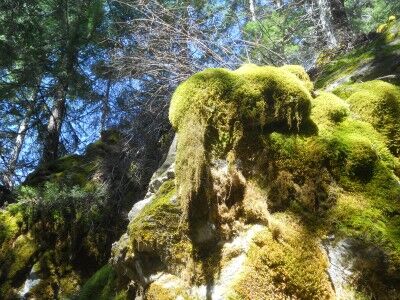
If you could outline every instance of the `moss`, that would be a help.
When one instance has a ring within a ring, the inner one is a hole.
[[[338,236],[351,236],[363,240],[368,244],[377,246],[387,254],[390,259],[390,264],[395,270],[400,268],[400,245],[399,230],[400,220],[397,215],[400,211],[400,205],[395,201],[388,201],[388,199],[400,199],[400,188],[392,188],[396,186],[388,173],[381,169],[367,186],[361,187],[365,190],[361,193],[349,192],[343,193],[338,199],[337,204],[329,215],[330,224],[335,225],[330,229],[335,228]]]
[[[247,190],[234,205],[239,215],[231,216],[232,222],[263,222],[271,228],[260,234],[250,248],[245,273],[237,283],[231,296],[238,299],[293,298],[322,299],[333,297],[332,291],[326,272],[327,262],[319,247],[319,237],[330,231],[339,235],[356,237],[375,244],[390,256],[392,266],[396,268],[398,253],[398,209],[399,189],[393,174],[400,163],[388,149],[388,137],[384,130],[363,117],[364,110],[357,111],[351,100],[356,88],[370,88],[368,94],[374,94],[374,83],[351,85],[336,92],[347,101],[333,94],[320,92],[314,100],[310,95],[311,85],[307,86],[307,75],[302,68],[289,66],[280,68],[246,65],[237,70],[210,69],[195,75],[182,84],[174,94],[170,109],[170,121],[179,134],[176,168],[176,187],[171,181],[162,187],[154,199],[129,226],[129,234],[136,253],[149,253],[160,258],[169,267],[187,263],[188,254],[198,246],[189,229],[189,238],[184,236],[187,228],[177,225],[200,227],[207,223],[215,225],[217,238],[205,247],[212,255],[199,258],[207,283],[216,279],[218,267],[207,273],[207,263],[217,256],[209,265],[219,266],[222,260],[216,246],[222,238],[224,220],[218,206],[222,200],[216,196],[217,183],[214,172],[220,159],[226,161],[229,170],[240,164],[240,172],[244,173]],[[302,130],[310,117],[320,129],[307,134]],[[154,297],[159,294],[171,297],[160,285],[154,285],[149,292]],[[360,63],[371,56],[372,52],[361,54],[363,59],[357,60],[355,51],[353,59]],[[195,260],[192,277],[202,277]],[[170,201],[177,193],[180,205]],[[385,88],[384,95],[392,93],[392,89]],[[258,205],[253,211],[248,207]],[[188,222],[182,222],[181,214]],[[380,114],[376,111],[371,116]]]
[[[325,271],[327,266],[327,261],[318,244],[318,239],[309,232],[303,227],[298,219],[292,215],[288,214],[274,214],[274,221],[275,227],[279,225],[279,235],[277,236],[275,230],[265,230],[259,233],[254,239],[249,251],[244,273],[233,288],[232,294],[231,298],[244,299],[285,299],[289,298],[298,299],[332,299],[333,293],[329,279]]]
[[[221,106],[225,106],[232,102],[232,109],[239,110],[239,117],[246,118],[251,118],[252,125],[261,126],[275,122],[285,121],[288,125],[298,126],[301,120],[308,117],[310,105],[310,95],[301,82],[296,76],[286,70],[273,67],[259,67],[252,65],[246,65],[235,71],[221,69],[209,69],[194,75],[178,87],[173,96],[170,108],[170,120],[173,126],[179,130],[180,125],[186,114],[197,109],[201,113],[211,116]]]
[[[113,299],[114,300],[125,300],[129,299],[128,296],[127,291],[119,291],[115,296]]]
[[[7,239],[1,244],[0,259],[1,264],[0,267],[0,292],[4,295],[9,295],[9,299],[13,298],[12,294],[22,281],[21,280],[24,276],[28,274],[35,254],[37,250],[35,242],[30,234],[21,234]]]
[[[13,252],[13,261],[9,268],[8,273],[8,278],[13,278],[16,274],[16,273],[20,271],[24,268],[26,268],[30,260],[34,254],[36,250],[36,246],[31,236],[27,235],[21,235],[14,241]]]
[[[121,133],[116,130],[108,130],[101,133],[101,138],[88,146],[84,155],[67,155],[56,160],[42,164],[32,173],[27,178],[23,184],[36,187],[44,185],[45,182],[52,182],[70,186],[76,185],[90,189],[92,184],[91,182],[92,176],[99,168],[99,164],[105,159],[113,155],[118,152],[121,145],[122,137]]]
[[[345,101],[331,93],[324,92],[320,92],[316,98],[312,100],[312,110],[311,117],[314,122],[320,127],[329,127],[344,120],[344,119],[350,115],[349,105]]]
[[[106,300],[113,299],[114,296],[117,297],[116,286],[116,275],[114,271],[111,266],[107,264],[100,269],[91,277],[88,280],[82,287],[81,291],[79,293],[78,299],[85,300],[93,299]]]
[[[360,115],[364,121],[371,123],[377,131],[383,134],[387,139],[387,145],[394,155],[399,156],[400,152],[400,88],[394,85],[379,80],[369,81],[369,82],[354,84],[342,87],[336,90],[335,93],[347,99],[351,107],[351,110]]]
[[[393,64],[393,59],[398,56],[398,51],[400,47],[397,42],[400,30],[400,23],[397,21],[392,21],[381,25],[378,31],[383,31],[374,35],[371,34],[368,43],[364,43],[347,53],[336,52],[323,53],[318,60],[318,73],[316,77],[315,84],[315,88],[325,88],[333,83],[341,81],[346,82],[365,81],[391,74],[396,71]]]
[[[20,230],[23,222],[23,216],[19,209],[19,204],[14,204],[9,206],[7,210],[0,210],[0,245],[3,245],[7,241],[8,241],[16,236]]]
[[[304,83],[307,89],[311,92],[313,91],[314,87],[313,83],[310,79],[309,75],[308,74],[302,66],[296,65],[285,65],[280,68],[284,70],[285,70],[295,75]]]
[[[68,155],[49,163],[44,164],[28,176],[24,184],[31,186],[40,186],[47,182],[51,182],[73,186],[74,185],[84,186],[90,181],[90,175],[95,171],[95,164],[87,161],[83,156],[75,155]]]
[[[182,211],[178,203],[174,203],[171,198],[176,194],[175,185],[173,180],[169,180],[162,185],[151,202],[145,206],[139,215],[130,222],[128,229],[128,233],[134,252],[147,252],[157,256],[164,261],[169,261],[172,267],[172,261],[177,265],[181,265],[185,264],[187,257],[191,252],[191,247],[189,242],[183,234],[184,230],[180,221]]]
[[[217,205],[209,194],[210,188],[206,186],[210,175],[208,164],[211,158],[224,158],[230,151],[236,147],[245,134],[255,130],[282,130],[298,132],[309,118],[311,97],[305,83],[297,77],[307,77],[300,67],[289,66],[285,68],[267,67],[260,67],[253,65],[245,65],[235,71],[231,71],[224,69],[209,69],[196,74],[180,85],[172,97],[169,115],[170,121],[180,134],[176,164],[178,196],[182,204],[185,219],[195,217],[202,222],[214,222],[211,210]],[[190,217],[190,210],[196,213]]]
[[[315,88],[323,88],[327,86],[337,80],[339,80],[347,76],[349,76],[360,67],[366,64],[375,58],[373,47],[369,46],[361,47],[343,55],[341,55],[336,58],[330,58],[329,56],[324,65],[322,62],[321,70],[315,82]]]
[[[177,299],[188,300],[196,300],[187,293],[187,288],[186,288],[180,284],[180,280],[171,275],[163,275],[166,277],[151,284],[146,291],[146,299],[151,300],[173,300]]]

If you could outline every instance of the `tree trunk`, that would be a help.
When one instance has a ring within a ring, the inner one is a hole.
[[[335,37],[334,27],[332,23],[332,19],[329,0],[316,0],[316,4],[318,12],[319,21],[317,27],[321,30],[318,34],[322,38],[318,37],[318,40],[323,40],[324,44],[329,48],[337,47],[338,43],[336,36]]]
[[[3,175],[3,179],[4,183],[9,190],[13,190],[12,189],[14,185],[13,178],[15,174],[17,167],[18,160],[22,149],[29,123],[32,117],[35,112],[35,108],[34,106],[37,99],[37,96],[40,89],[41,77],[37,83],[36,87],[33,91],[30,97],[26,100],[26,104],[27,110],[26,114],[21,121],[18,128],[17,134],[15,138],[13,149],[11,151],[11,155],[6,168],[5,174]]]
[[[256,0],[249,0],[249,10],[251,15],[251,19],[254,23],[256,20],[255,5],[254,1]]]
[[[351,41],[352,32],[346,12],[344,4],[344,0],[330,0],[330,9],[332,18],[332,22],[336,37],[340,45],[347,46]]]
[[[43,156],[42,161],[46,162],[54,160],[58,158],[59,142],[62,124],[63,123],[66,107],[66,103],[67,85],[62,84],[60,83],[57,91],[55,95],[55,98],[48,124],[44,143]]]
[[[317,27],[321,30],[322,38],[328,48],[334,48],[340,46],[347,46],[350,42],[352,33],[347,17],[345,9],[343,0],[315,0],[314,2],[317,8],[319,19],[318,25]]]
[[[12,190],[13,186],[13,178],[16,168],[19,156],[20,153],[22,148],[26,133],[30,118],[30,112],[27,113],[27,114],[22,120],[19,126],[17,135],[15,139],[15,142],[8,165],[7,169],[4,174],[3,179],[5,185],[7,189]]]

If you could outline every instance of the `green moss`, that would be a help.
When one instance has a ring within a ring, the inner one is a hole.
[[[314,122],[320,127],[329,127],[344,120],[350,114],[349,105],[345,101],[331,93],[321,92],[316,98],[312,100],[312,108],[311,117]]]
[[[4,210],[0,210],[0,244],[1,246],[7,241],[15,237],[19,231],[22,225],[23,221],[23,216],[19,209],[14,209],[19,205],[14,204],[8,207],[11,209]]]
[[[31,186],[40,186],[47,182],[52,182],[72,186],[76,185],[83,187],[91,188],[91,178],[95,171],[99,169],[99,164],[106,158],[118,152],[121,146],[122,134],[114,129],[102,132],[100,139],[87,147],[85,155],[67,155],[58,159],[41,165],[32,173],[28,176],[24,184]]]
[[[304,83],[306,87],[310,92],[313,91],[314,87],[313,83],[310,79],[309,75],[308,74],[302,66],[296,65],[285,65],[281,67],[280,68],[293,74],[300,79]]]
[[[23,275],[28,273],[34,256],[37,249],[33,239],[31,235],[26,234],[17,236],[15,239],[5,241],[1,246],[0,259],[1,263],[0,268],[0,280],[1,278],[0,291],[4,294],[9,294],[16,283]]]
[[[394,155],[400,156],[400,88],[394,85],[378,80],[355,84],[342,87],[336,90],[335,93],[346,98],[350,105],[352,111],[360,115],[363,120],[372,124],[376,130],[385,136],[387,145]]]
[[[388,74],[387,72],[393,68],[393,57],[398,55],[398,51],[400,47],[399,43],[391,43],[399,38],[400,26],[400,22],[392,20],[380,26],[378,34],[370,41],[366,44],[363,44],[355,49],[347,53],[336,52],[331,50],[327,53],[323,53],[317,61],[319,72],[314,85],[318,88],[324,88],[336,81],[344,79],[350,83],[360,79],[364,81],[373,78],[377,78]],[[357,73],[358,70],[362,72]]]
[[[171,123],[179,131],[178,150],[176,162],[177,183],[179,187],[178,196],[181,201],[185,219],[196,218],[204,222],[213,217],[210,211],[216,204],[208,192],[210,188],[206,186],[210,175],[207,164],[212,158],[225,158],[228,152],[236,148],[243,136],[258,130],[274,131],[279,129],[298,133],[309,118],[311,105],[311,97],[305,83],[306,75],[301,67],[290,66],[281,68],[271,67],[260,67],[253,65],[245,65],[235,71],[231,71],[224,69],[209,69],[196,74],[180,85],[172,97],[169,116]],[[195,212],[191,217],[190,210]]]
[[[114,271],[111,266],[107,264],[100,269],[83,285],[78,297],[78,299],[83,300],[97,299],[102,300],[106,300],[113,299],[117,298],[116,287],[116,275]],[[119,295],[119,296],[121,300],[122,295]]]
[[[146,291],[146,299],[151,300],[173,300],[177,299],[188,300],[196,300],[187,293],[187,288],[180,285],[181,282],[171,275],[167,275],[165,279],[164,277],[162,281],[163,282],[157,281],[151,284]]]
[[[27,177],[25,184],[31,186],[38,186],[42,185],[46,182],[51,182],[73,186],[74,185],[84,186],[90,181],[90,175],[95,171],[95,164],[86,160],[85,157],[77,155],[68,155],[49,163],[43,164],[34,172]]]
[[[372,45],[360,48],[356,49],[346,54],[340,56],[335,59],[328,57],[325,62],[322,62],[320,68],[322,69],[316,80],[315,85],[316,88],[323,88],[327,86],[331,83],[335,81],[351,75],[355,71],[360,67],[366,64],[374,59],[375,55]]]
[[[130,222],[128,229],[128,234],[134,251],[139,252],[147,252],[157,256],[164,261],[174,262],[177,264],[184,264],[187,257],[191,252],[191,247],[189,242],[183,234],[184,230],[180,222],[182,211],[178,203],[175,203],[171,200],[176,193],[174,180],[170,180],[165,182],[160,188],[156,194],[154,199],[146,206],[143,209],[139,215]]]
[[[259,126],[283,121],[290,126],[299,126],[301,121],[309,116],[310,96],[303,84],[296,76],[282,68],[268,67],[259,67],[252,65],[246,65],[235,71],[231,71],[224,69],[209,69],[194,75],[178,87],[173,96],[170,108],[170,120],[173,126],[179,130],[180,125],[185,115],[196,110],[206,118],[217,112],[219,107],[224,107],[232,103],[231,109],[238,110],[239,117],[245,118],[251,118],[252,125]]]
[[[128,298],[127,291],[119,291],[115,296],[113,299],[114,300],[128,300]]]
[[[249,251],[247,260],[243,275],[233,288],[232,294],[232,298],[243,299],[284,299],[288,298],[299,299],[330,299],[333,295],[330,281],[326,273],[327,261],[323,253],[318,245],[318,238],[314,236],[303,227],[297,218],[289,214],[274,214],[274,225],[270,225],[271,230],[265,230],[259,233],[254,239]]]

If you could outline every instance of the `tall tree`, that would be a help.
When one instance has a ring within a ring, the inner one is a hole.
[[[70,0],[56,0],[47,7],[47,9],[55,12],[49,16],[53,27],[50,33],[57,42],[53,50],[58,54],[54,62],[53,69],[53,78],[54,84],[52,94],[53,102],[47,126],[44,143],[43,157],[43,161],[48,161],[56,159],[59,155],[59,151],[60,135],[67,108],[66,104],[67,98],[82,97],[88,97],[91,92],[90,87],[87,83],[87,79],[80,71],[80,59],[86,59],[87,51],[91,54],[90,45],[97,42],[98,34],[97,30],[102,21],[103,9],[103,0],[88,0],[84,1]]]

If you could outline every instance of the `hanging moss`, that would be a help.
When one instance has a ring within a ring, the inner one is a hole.
[[[244,134],[254,130],[283,130],[298,132],[309,117],[311,105],[311,96],[304,82],[306,76],[301,68],[290,66],[285,68],[267,67],[260,67],[253,65],[245,65],[235,71],[231,71],[223,69],[209,69],[196,74],[180,85],[175,92],[171,101],[169,117],[172,124],[177,130],[179,134],[177,159],[176,164],[178,195],[182,204],[185,218],[190,217],[190,206],[196,213],[197,217],[205,220],[209,217],[206,210],[214,205],[211,196],[207,194],[210,189],[204,185],[211,180],[206,179],[210,176],[208,168],[211,157],[225,157],[229,151],[235,148]]]
[[[361,116],[363,120],[372,124],[376,130],[384,135],[387,139],[386,144],[395,156],[400,156],[400,88],[394,85],[378,80],[364,82],[341,87],[335,91],[335,93],[347,99],[353,111]]]

